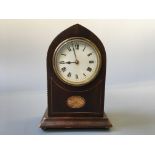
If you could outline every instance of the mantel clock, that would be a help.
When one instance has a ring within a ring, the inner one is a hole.
[[[78,24],[77,24],[70,27],[59,34],[53,41],[50,46],[48,50],[47,57],[47,86],[48,106],[46,111],[42,119],[40,128],[44,129],[55,128],[109,128],[112,126],[105,113],[104,112],[104,101],[105,87],[106,65],[106,54],[105,49],[102,43],[96,35],[86,28]]]

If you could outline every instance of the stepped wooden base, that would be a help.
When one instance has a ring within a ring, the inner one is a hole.
[[[98,128],[103,128],[107,129],[111,127],[112,127],[112,125],[106,115],[105,113],[104,116],[105,117],[48,117],[47,113],[46,111],[41,121],[40,129],[41,128],[45,130],[48,129],[61,128],[59,129],[64,128],[95,128],[93,129]]]

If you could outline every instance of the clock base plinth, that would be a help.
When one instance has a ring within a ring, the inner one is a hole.
[[[104,117],[48,117],[47,113],[46,111],[41,121],[40,129],[41,127],[43,130],[50,129],[56,129],[56,128],[58,129],[65,128],[63,129],[68,128],[74,128],[76,129],[81,128],[85,129],[83,128],[95,128],[93,129],[98,128],[108,129],[113,126],[112,125],[107,117],[105,113],[104,112]]]

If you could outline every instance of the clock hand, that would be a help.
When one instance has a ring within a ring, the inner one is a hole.
[[[79,64],[79,61],[77,60],[75,62],[71,62],[69,61],[65,63],[69,64],[74,63],[76,64]]]
[[[72,45],[75,58],[75,63],[78,64],[79,64],[79,60],[78,62],[76,54],[74,47],[72,42]]]
[[[76,61],[74,62],[69,61],[65,62],[63,61],[58,62],[61,64],[67,64],[76,63]]]
[[[68,63],[66,64],[76,63],[76,61],[74,62],[69,61],[65,63]]]

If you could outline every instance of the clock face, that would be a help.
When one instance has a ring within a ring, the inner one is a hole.
[[[79,86],[84,85],[90,82],[95,78],[99,71],[101,64],[101,58],[100,53],[98,49],[95,45],[95,44],[88,40],[84,38],[71,38],[64,41],[57,47],[53,56],[53,66],[56,73],[60,80],[70,85]]]

